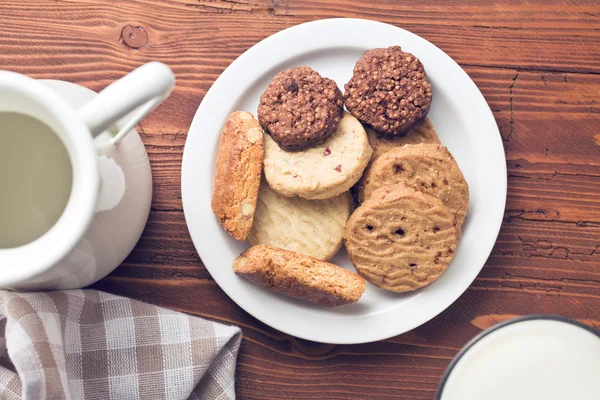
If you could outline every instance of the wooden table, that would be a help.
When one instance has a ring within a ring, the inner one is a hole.
[[[154,200],[148,226],[132,255],[112,274],[95,287],[175,309],[241,326],[244,332],[237,374],[237,391],[241,399],[433,399],[442,373],[455,353],[480,330],[515,315],[553,313],[578,319],[600,328],[600,4],[593,0],[551,2],[544,0],[353,1],[279,0],[59,0],[54,1],[2,0],[0,7],[0,69],[13,70],[39,78],[70,80],[98,91],[142,63],[157,59],[170,65],[177,75],[177,88],[170,98],[138,126],[151,160],[154,177]],[[374,19],[400,26],[426,38],[450,55],[469,73],[486,97],[500,127],[508,162],[508,195],[506,216],[498,241],[483,271],[463,296],[438,317],[411,332],[377,343],[348,346],[325,345],[299,340],[269,328],[240,309],[215,284],[196,253],[189,236],[182,211],[180,187],[181,158],[187,132],[199,103],[215,79],[235,58],[258,41],[282,29],[302,22],[329,17],[357,17]]]

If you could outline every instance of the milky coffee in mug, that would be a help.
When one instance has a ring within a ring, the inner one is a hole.
[[[147,159],[140,138],[130,134],[141,119],[158,106],[174,90],[175,78],[169,67],[159,62],[150,62],[136,69],[95,94],[89,90],[67,82],[38,80],[10,71],[0,71],[0,288],[21,291],[82,288],[99,280],[116,268],[133,247],[147,218],[151,188]],[[136,165],[145,170],[141,174],[133,170]],[[135,175],[145,182],[133,181]]]
[[[34,241],[50,229],[58,220],[67,204],[72,186],[72,168],[70,158],[66,148],[58,135],[44,123],[30,116],[15,112],[0,112],[0,249],[18,247]]]

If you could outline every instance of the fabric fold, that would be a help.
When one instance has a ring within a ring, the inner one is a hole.
[[[93,290],[73,290],[42,293],[19,293],[0,291],[0,399],[188,399],[235,399],[235,366],[241,339],[241,329],[147,304],[134,300]]]

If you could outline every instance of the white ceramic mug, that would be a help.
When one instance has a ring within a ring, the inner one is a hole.
[[[67,150],[72,168],[72,186],[68,202],[58,221],[39,238],[19,247],[0,249],[0,288],[23,290],[68,288],[81,287],[92,283],[111,271],[105,269],[92,272],[87,278],[68,279],[82,274],[78,270],[84,266],[73,260],[81,259],[81,252],[88,254],[93,268],[98,269],[94,258],[111,249],[93,242],[97,240],[84,237],[90,229],[98,212],[106,212],[120,200],[109,188],[111,179],[122,180],[123,175],[118,164],[105,156],[99,157],[105,146],[117,146],[142,118],[160,104],[172,91],[176,80],[172,72],[165,64],[154,62],[142,66],[109,86],[91,100],[76,110],[47,85],[29,77],[12,72],[0,71],[0,112],[15,112],[30,116],[44,123],[58,135]],[[94,138],[111,127],[124,116],[128,118],[108,141],[94,141]],[[116,217],[126,218],[126,214]]]

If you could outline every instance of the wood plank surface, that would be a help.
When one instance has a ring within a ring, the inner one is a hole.
[[[459,349],[482,329],[517,315],[548,313],[575,318],[600,329],[600,2],[592,0],[553,1],[537,0],[360,1],[356,0],[111,0],[1,0],[0,5],[0,69],[17,71],[34,77],[66,80],[99,90],[142,63],[156,59],[169,64],[177,75],[177,88],[170,98],[138,126],[151,160],[155,190],[151,215],[143,236],[125,264],[94,287],[174,309],[241,326],[245,333],[237,370],[237,391],[240,399],[432,399],[445,368]],[[215,79],[235,58],[258,41],[286,27],[311,20],[335,17],[371,18],[405,28],[429,40],[451,56],[469,73],[488,101],[501,131],[508,162],[508,199],[504,223],[496,245],[484,269],[466,293],[438,317],[411,332],[381,342],[349,346],[333,346],[300,340],[269,328],[240,309],[216,286],[194,249],[186,227],[181,204],[180,181],[181,159],[188,129],[198,105]]]

